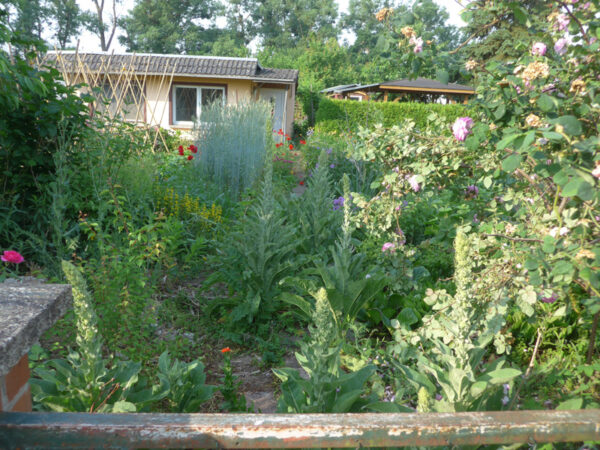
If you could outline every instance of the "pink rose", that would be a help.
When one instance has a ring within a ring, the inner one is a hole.
[[[0,256],[0,259],[5,262],[17,264],[24,262],[24,259],[22,255],[15,251],[9,250],[5,251],[4,251],[3,255]]]
[[[387,242],[383,244],[382,248],[382,252],[385,253],[386,251],[392,253],[395,251],[395,244],[390,242]]]
[[[568,44],[568,40],[565,38],[561,38],[555,42],[554,48],[555,52],[560,55],[564,55],[566,53]]]
[[[456,140],[463,142],[469,134],[475,122],[469,117],[460,117],[462,118],[457,118],[452,127],[453,134]]]
[[[545,44],[541,42],[537,42],[533,44],[531,51],[532,55],[536,56],[544,56],[546,52],[547,48]]]

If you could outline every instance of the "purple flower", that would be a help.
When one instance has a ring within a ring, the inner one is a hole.
[[[474,124],[474,121],[469,117],[461,117],[457,118],[452,127],[453,134],[456,140],[461,142],[465,140],[468,135],[469,135]]]
[[[558,296],[557,294],[553,292],[550,297],[541,297],[540,300],[545,303],[551,304],[557,301],[558,300]]]
[[[437,401],[441,401],[443,397],[441,394],[436,394],[435,398]]]
[[[331,149],[333,148],[328,148],[326,151],[327,154],[331,154],[333,150]]]
[[[508,383],[504,383],[506,384],[503,384],[503,393],[507,396],[510,391],[510,385]]]
[[[331,169],[335,168],[335,164],[331,163],[333,164],[329,164],[331,165],[329,166]]]
[[[478,219],[478,215],[479,214],[475,213],[472,220],[474,224],[475,223],[479,223],[480,221],[479,217]]]
[[[333,210],[338,210],[343,207],[345,200],[343,196],[341,196],[333,200]]]
[[[390,242],[385,242],[382,247],[382,251],[383,253],[387,252],[394,253],[396,248],[395,244]]]
[[[554,49],[556,53],[560,55],[564,55],[566,53],[568,44],[568,40],[565,38],[561,38],[556,41],[556,42],[554,46]]]
[[[547,48],[545,44],[541,42],[537,42],[533,44],[531,51],[532,55],[536,56],[544,56],[547,50]]]
[[[468,185],[466,189],[466,196],[471,198],[476,197],[478,196],[479,192],[479,190],[477,186],[475,185]]]
[[[408,180],[409,183],[414,192],[419,192],[420,190],[420,186],[417,179],[417,175],[412,175]]]

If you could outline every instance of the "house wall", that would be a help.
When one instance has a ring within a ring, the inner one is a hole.
[[[166,128],[185,130],[190,129],[185,127],[172,125],[171,96],[171,84],[207,85],[216,85],[225,87],[226,93],[226,100],[228,104],[234,104],[244,101],[249,101],[252,97],[252,80],[243,80],[212,78],[180,77],[173,77],[172,84],[169,77],[165,77],[149,76],[146,81],[146,95],[147,99],[146,112],[147,122],[152,125],[159,125]]]
[[[264,87],[286,89],[285,122],[285,132],[292,135],[293,131],[294,110],[296,91],[296,86],[291,84],[257,83],[250,80],[243,80],[216,78],[176,77],[171,81],[170,76],[147,76],[144,86],[146,104],[142,107],[144,112],[139,114],[140,119],[151,125],[159,125],[164,128],[186,131],[191,129],[180,125],[172,125],[172,119],[171,88],[172,84],[207,85],[225,86],[227,104],[234,104],[259,98],[260,88]],[[80,76],[70,80],[74,83],[83,83],[87,81]],[[88,89],[81,89],[80,92],[88,92]]]

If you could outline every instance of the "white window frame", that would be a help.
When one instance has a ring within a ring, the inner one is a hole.
[[[172,87],[172,113],[173,125],[188,127],[193,127],[194,123],[193,121],[177,121],[176,96],[176,88],[185,88],[189,89],[192,88],[196,89],[196,117],[199,117],[201,113],[202,103],[202,89],[222,90],[222,101],[224,106],[226,102],[226,89],[224,86],[198,85],[174,84]]]

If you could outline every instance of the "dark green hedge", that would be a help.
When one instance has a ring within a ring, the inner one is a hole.
[[[467,115],[467,108],[463,105],[458,104],[446,105],[431,103],[386,102],[339,100],[323,98],[320,103],[316,115],[315,132],[332,133],[357,132],[359,125],[369,127],[381,122],[386,127],[390,127],[399,123],[406,119],[414,120],[418,126],[425,126],[428,116],[433,112],[452,122],[458,117]]]

